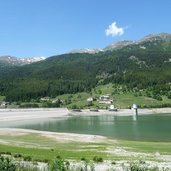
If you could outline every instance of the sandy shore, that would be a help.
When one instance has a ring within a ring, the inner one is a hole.
[[[136,156],[137,160],[131,161],[134,162],[140,162],[138,159],[141,157],[142,161],[146,161],[144,166],[153,167],[157,168],[156,167],[160,168],[160,170],[167,169],[171,170],[171,155],[161,154],[156,151],[156,153],[149,153],[137,152],[132,149],[134,151],[126,150],[129,148],[122,147],[117,145],[117,140],[112,140],[102,136],[70,133],[57,133],[44,131],[28,130],[24,129],[8,128],[0,128],[0,136],[6,136],[11,137],[12,141],[9,139],[0,139],[0,144],[5,144],[10,145],[12,144],[17,146],[21,146],[35,148],[51,148],[49,147],[40,145],[38,141],[37,144],[30,142],[20,140],[22,136],[26,136],[30,134],[33,134],[39,137],[45,137],[43,138],[50,140],[48,141],[53,141],[61,143],[64,145],[64,143],[90,143],[91,144],[86,147],[91,147],[91,150],[97,150],[98,144],[99,143],[105,143],[110,141],[111,145],[106,146],[101,152],[107,153],[110,155],[119,157],[128,158],[127,160],[115,160],[115,164],[113,165],[111,159],[103,161],[105,162],[99,163],[95,163],[94,167],[96,171],[103,171],[112,170],[114,169],[119,171],[124,170],[126,169],[126,166],[128,166],[130,162],[129,158],[135,158]],[[78,163],[78,161],[73,160],[72,159],[71,164],[75,164],[76,166],[79,164],[84,164],[82,163]],[[84,145],[84,146],[80,146],[79,152],[84,151],[85,144]],[[13,137],[20,137],[19,139],[13,140]],[[93,145],[91,143],[97,143]],[[150,160],[148,159],[151,158]],[[160,162],[157,161],[159,160]]]
[[[13,136],[21,136],[26,135],[31,133],[32,134],[38,134],[43,137],[47,137],[45,138],[51,139],[57,142],[67,143],[72,142],[82,142],[86,143],[95,142],[104,142],[108,140],[108,138],[103,136],[97,135],[82,134],[70,133],[62,133],[54,132],[44,131],[40,131],[28,129],[9,128],[0,128],[0,136],[4,135]],[[115,142],[115,140],[112,141]],[[2,143],[1,140],[0,143]]]
[[[64,108],[54,108],[50,109],[44,108],[33,109],[29,108],[31,109],[0,109],[0,122],[9,121],[29,120],[38,119],[55,118],[65,117],[69,116],[69,113],[68,109]]]
[[[73,115],[85,115],[83,116],[87,115],[85,116],[98,115],[109,115],[124,116],[130,116],[135,115],[134,111],[133,111],[130,109],[118,109],[118,111],[112,111],[104,110],[100,110],[97,112],[92,112],[91,110],[91,112],[88,110],[81,110],[81,112],[72,112],[71,110],[70,114]],[[138,115],[142,115],[155,114],[170,113],[171,115],[171,108],[153,108],[149,109],[138,109]]]
[[[108,115],[125,116],[134,115],[133,111],[129,109],[119,109],[116,113],[115,111],[101,110],[97,111],[99,112],[94,112],[87,110],[83,110],[80,112],[74,112],[70,111],[66,108],[39,108],[35,109],[29,108],[31,109],[0,109],[0,122],[9,121],[29,120],[36,119],[56,118],[66,117],[70,116],[74,116],[79,115],[77,116],[84,115],[82,116],[101,115]],[[138,112],[139,115],[151,114],[164,113],[171,113],[171,108],[157,108],[153,109],[139,109]]]
[[[113,144],[117,143],[117,140],[112,139],[108,139],[107,137],[96,135],[90,135],[70,133],[62,133],[43,131],[39,131],[26,129],[6,128],[0,128],[0,137],[8,137],[6,138],[0,138],[0,144],[7,144],[20,145],[26,147],[31,147],[40,148],[40,143],[36,144],[28,141],[22,141],[20,138],[27,135],[32,134],[42,137],[51,141],[59,142],[64,143],[71,143],[75,142],[82,143],[104,143],[109,142]],[[78,115],[79,116],[108,115],[124,116],[135,115],[132,110],[128,109],[119,109],[117,112],[104,110],[100,110],[97,112],[91,112],[88,110],[83,110],[80,112],[72,112],[65,108],[60,108],[46,109],[41,108],[37,109],[0,109],[0,124],[5,124],[9,121],[23,121],[30,121],[34,122],[34,120],[39,120],[43,119],[44,120],[52,118],[59,118],[57,119],[74,116]],[[159,163],[154,161],[145,161],[151,166],[156,166],[160,168],[167,168],[171,169],[171,155],[162,155],[158,153],[155,154],[151,153],[146,153],[130,151],[131,150],[127,151],[126,148],[117,146],[110,146],[102,152],[104,152],[116,156],[120,157],[120,156],[129,158],[134,157],[143,157],[144,159],[149,158],[154,158],[161,161],[163,161]],[[160,108],[155,109],[139,109],[138,112],[139,115],[144,115],[162,113],[171,113],[171,108]],[[106,161],[101,164],[95,165],[95,170],[99,171],[100,170],[104,171],[114,167],[111,165],[111,161]],[[120,170],[123,170],[123,164],[129,161],[116,161],[116,169],[120,168]],[[20,137],[18,140],[17,137]]]

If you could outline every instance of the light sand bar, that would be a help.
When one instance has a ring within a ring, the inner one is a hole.
[[[74,116],[79,115],[77,116],[84,115],[82,116],[101,115],[108,115],[125,116],[134,115],[134,112],[130,109],[119,109],[116,113],[115,111],[101,110],[97,111],[99,112],[94,112],[87,110],[83,110],[80,112],[74,112],[70,111],[66,108],[31,108],[29,109],[0,109],[0,122],[5,121],[11,121],[24,120],[39,119],[54,118],[58,118],[71,116],[73,115]],[[171,113],[171,108],[157,108],[153,109],[139,109],[138,112],[139,115],[151,114],[164,113]]]
[[[63,117],[67,117],[69,113],[68,109],[64,108],[41,108],[35,109],[29,108],[31,109],[0,109],[0,122],[3,121],[13,121],[24,120],[41,119]]]

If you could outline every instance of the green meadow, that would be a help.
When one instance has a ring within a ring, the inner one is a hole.
[[[34,160],[50,160],[57,156],[61,156],[62,158],[74,160],[88,159],[91,160],[96,156],[103,158],[105,160],[109,159],[112,160],[128,160],[141,159],[141,156],[137,157],[122,154],[122,150],[127,152],[140,153],[147,153],[152,155],[144,158],[147,160],[156,160],[154,153],[160,153],[160,155],[166,154],[171,156],[171,142],[146,142],[132,141],[116,140],[108,139],[107,141],[86,143],[82,142],[67,141],[65,142],[57,141],[54,139],[45,137],[38,133],[30,133],[22,135],[1,135],[0,140],[2,142],[4,142],[0,144],[0,153],[5,153],[15,155],[19,154],[24,157],[29,156]],[[117,149],[121,150],[120,155],[117,155],[113,152]]]
[[[113,84],[109,84],[105,85],[100,85],[95,88],[90,92],[85,92],[73,94],[66,94],[58,96],[56,97],[64,101],[64,105],[69,108],[76,108],[76,107],[81,109],[84,108],[105,108],[109,106],[110,105],[103,104],[99,104],[99,101],[87,102],[87,98],[92,97],[98,99],[99,96],[109,94],[114,100],[113,104],[117,107],[120,108],[130,108],[134,103],[139,105],[142,108],[161,107],[167,107],[169,103],[170,105],[171,103],[171,99],[169,99],[165,96],[161,96],[161,99],[156,99],[152,96],[150,90],[148,93],[146,90],[138,91],[129,91],[123,86],[117,86]]]

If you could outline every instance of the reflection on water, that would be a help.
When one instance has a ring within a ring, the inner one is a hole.
[[[51,131],[58,132],[68,132],[86,134],[102,135],[105,136],[120,139],[130,140],[153,141],[171,141],[171,114],[158,115],[149,115],[135,116],[137,115],[131,116],[115,116],[111,115],[95,116],[85,116],[73,117],[63,118],[59,119],[55,118],[47,120],[35,120],[34,123],[32,121],[22,122],[13,122],[12,124],[8,123],[8,127],[13,127],[30,129],[41,130]],[[1,127],[5,127],[3,126],[1,125]]]
[[[135,122],[138,118],[138,115],[133,115],[132,117]]]

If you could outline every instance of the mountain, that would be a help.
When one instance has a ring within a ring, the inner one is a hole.
[[[132,41],[128,41],[124,40],[126,41],[121,41],[113,43],[110,45],[102,49],[101,47],[101,49],[99,48],[93,49],[95,48],[90,49],[92,48],[84,48],[82,49],[74,50],[68,53],[84,53],[93,54],[101,52],[110,51],[125,47],[125,46],[135,43]]]
[[[61,94],[70,93],[74,93],[82,91],[89,91],[98,85],[103,84],[112,83],[116,85],[124,85],[126,91],[133,91],[150,90],[153,94],[158,95],[158,94],[165,95],[171,94],[171,41],[171,35],[163,33],[162,34],[150,35],[140,40],[134,41],[126,41],[120,42],[96,53],[88,53],[84,51],[81,53],[71,53],[50,57],[45,60],[22,66],[18,66],[8,71],[1,73],[0,71],[0,94],[5,95],[8,100],[13,101],[23,101],[46,96],[54,97]]]
[[[101,52],[105,51],[104,50],[99,48],[98,49],[84,48],[82,48],[84,49],[74,50],[68,53],[86,53],[93,54]]]
[[[19,58],[11,56],[0,56],[0,63],[2,64],[14,66],[20,66],[33,63],[34,62],[36,62],[41,61],[45,59],[44,57],[40,57],[28,58]]]
[[[111,50],[109,51],[119,49],[132,44],[136,42],[132,41],[129,41],[126,40],[122,41],[116,42],[104,48],[103,50],[106,51]]]
[[[162,33],[158,34],[151,34],[144,37],[144,38],[135,42],[140,43],[142,43],[148,41],[149,42],[158,41],[162,40],[160,41],[164,40],[165,41],[170,41],[171,39],[171,34],[165,33]]]
[[[134,43],[133,41],[129,41],[123,40],[125,41],[121,41],[113,43],[112,44],[105,47],[106,48],[100,48],[102,49],[98,48],[86,48],[75,50],[70,51],[69,53],[82,53],[95,54],[101,52],[110,51],[125,47],[126,46]]]
[[[104,48],[95,48],[97,49],[86,48],[75,50],[74,50],[68,53],[86,53],[93,54],[101,52],[110,51],[116,50],[124,47],[130,45],[140,45],[146,42],[150,42],[163,40],[167,41],[165,40],[171,40],[171,35],[167,33],[161,33],[159,34],[151,34],[144,37],[143,39],[135,41],[126,40],[122,41],[115,42],[109,45]],[[142,47],[143,49],[143,46]]]

